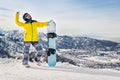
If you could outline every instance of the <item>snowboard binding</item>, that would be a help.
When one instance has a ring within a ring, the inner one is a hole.
[[[51,48],[49,48],[47,52],[47,55],[50,56],[51,54],[55,54],[56,52],[56,50]]]
[[[47,38],[53,38],[57,37],[56,33],[47,33]]]

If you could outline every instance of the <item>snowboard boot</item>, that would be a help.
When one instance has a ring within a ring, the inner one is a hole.
[[[27,68],[31,67],[28,65],[28,61],[24,59],[22,62],[22,65],[26,67]]]
[[[30,68],[30,65],[27,64],[23,66],[25,66],[25,68]]]
[[[41,66],[42,61],[39,61],[41,60],[36,57],[35,60],[37,66]]]
[[[37,62],[36,64],[37,66],[41,66],[41,62]]]

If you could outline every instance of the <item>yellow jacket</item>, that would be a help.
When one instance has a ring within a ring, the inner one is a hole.
[[[15,21],[18,26],[20,26],[24,28],[24,42],[37,42],[38,40],[38,33],[37,28],[40,27],[40,28],[44,27],[48,25],[48,22],[36,22],[28,23],[24,23],[19,21],[19,14],[17,13],[16,12]]]

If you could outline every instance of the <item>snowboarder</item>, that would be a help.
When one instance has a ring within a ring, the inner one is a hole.
[[[22,63],[24,66],[28,68],[29,67],[30,67],[28,63],[29,55],[29,50],[31,43],[33,45],[38,52],[37,55],[37,65],[39,65],[40,67],[42,52],[42,48],[41,44],[38,43],[38,33],[37,28],[42,28],[46,26],[47,26],[50,21],[44,22],[39,22],[35,20],[32,20],[32,18],[30,14],[29,13],[25,13],[23,16],[23,21],[24,19],[25,23],[19,21],[19,12],[17,12],[15,16],[15,21],[17,25],[23,28],[24,28],[24,57]]]

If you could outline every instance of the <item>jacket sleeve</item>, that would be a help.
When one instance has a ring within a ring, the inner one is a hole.
[[[15,18],[15,23],[19,26],[23,27],[24,25],[24,23],[20,22],[19,19],[19,15],[20,14],[16,13]]]
[[[48,22],[36,22],[38,27],[42,28],[48,25]]]

